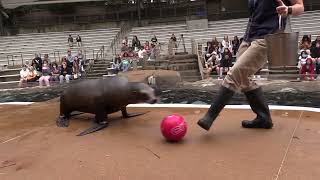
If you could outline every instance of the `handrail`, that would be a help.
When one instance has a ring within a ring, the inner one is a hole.
[[[204,75],[203,70],[204,70],[202,62],[202,45],[201,43],[197,43],[196,41],[196,47],[197,45],[196,49],[197,49],[198,62],[199,70],[201,75],[201,79],[204,79]]]

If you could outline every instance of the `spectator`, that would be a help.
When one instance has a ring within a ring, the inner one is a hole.
[[[21,71],[20,72],[20,81],[19,86],[22,87],[22,84],[27,82],[27,78],[29,73],[29,71],[27,67],[28,66],[24,64],[22,67]]]
[[[125,41],[126,40],[123,40],[121,48],[121,52],[127,52],[128,51],[128,47]]]
[[[149,43],[149,41],[146,41],[144,45],[144,49],[146,52],[147,57],[148,55],[148,60],[150,60],[151,51],[151,47]]]
[[[31,65],[28,69],[29,71],[27,79],[27,82],[34,82],[38,79],[37,72]]]
[[[152,44],[156,45],[158,41],[156,35],[153,35],[153,37],[151,39]]]
[[[112,63],[111,69],[112,67],[112,73],[114,74],[118,74],[118,73],[120,70],[121,58],[120,53],[114,60]]]
[[[212,42],[211,42],[213,46],[218,47],[219,46],[219,42],[216,37],[213,37]]]
[[[126,36],[124,40],[125,43],[128,47],[128,37]]]
[[[48,54],[45,54],[43,59],[43,63],[51,64],[51,60],[50,62]]]
[[[317,80],[320,80],[320,74],[319,76],[320,72],[320,35],[319,37],[318,35],[317,40],[314,41],[311,48],[311,57],[314,58],[316,69],[316,73],[318,76],[317,75]]]
[[[300,53],[298,67],[301,71],[302,66],[305,65],[307,59],[312,57],[310,55],[310,50],[304,50],[304,49],[300,51]]]
[[[300,74],[302,75],[302,79],[307,81],[311,81],[314,80],[314,67],[313,63],[312,58],[307,58],[306,62],[307,63],[303,65],[301,69]]]
[[[136,52],[137,50],[138,52],[138,50],[141,45],[140,41],[138,40],[137,36],[134,36],[132,42],[132,46]]]
[[[225,47],[224,45],[222,49],[224,49],[221,51],[225,52],[224,51],[226,48],[229,49],[230,52],[232,52],[232,46],[228,43],[230,42],[226,42],[225,45]]]
[[[128,71],[130,66],[128,57],[128,53],[126,51],[123,55],[122,60],[121,58],[120,69],[121,70],[124,72],[127,72]]]
[[[237,36],[235,36],[233,42],[232,40],[232,44],[233,54],[236,55],[238,51],[240,45],[240,41]]]
[[[83,67],[85,63],[86,60],[84,55],[82,54],[82,50],[79,50],[77,55],[80,65],[80,72],[84,72],[84,67]]]
[[[45,86],[50,86],[50,85],[49,81],[51,72],[49,67],[47,63],[45,62],[44,61],[42,71],[42,75],[39,79],[39,86],[41,87],[43,86],[43,82],[47,85]]]
[[[313,41],[311,47],[316,47],[317,44],[320,44],[320,36],[317,36],[316,40]]]
[[[77,46],[80,47],[82,46],[82,40],[80,36],[81,35],[77,35],[76,40],[77,42]]]
[[[310,49],[311,45],[311,40],[309,36],[308,35],[304,35],[300,43],[300,49]]]
[[[63,62],[61,66],[59,80],[60,78],[60,84],[62,84],[64,79],[65,79],[68,84],[72,75],[72,69],[68,68],[67,66],[67,62]]]
[[[58,81],[59,80],[60,70],[58,67],[57,63],[54,62],[52,65],[51,71],[52,77],[51,75],[50,81]]]
[[[69,34],[68,41],[69,47],[72,47],[73,45],[73,36],[72,38],[71,34]]]
[[[174,48],[177,48],[177,39],[174,33],[172,33],[172,35],[170,39],[174,45]]]
[[[67,53],[66,57],[67,61],[70,61],[68,62],[73,63],[74,59],[75,59],[73,55],[71,54],[71,50],[68,50]]]
[[[32,65],[37,72],[37,76],[41,77],[39,76],[41,76],[42,68],[43,61],[42,60],[37,53],[36,55],[35,53],[35,57],[32,61],[31,67]]]
[[[78,78],[80,75],[80,65],[79,61],[77,57],[75,57],[75,59],[73,63],[73,73],[74,79],[78,79]]]
[[[220,62],[220,66],[217,67],[217,73],[219,74],[219,78],[222,78],[222,74],[229,71],[230,67],[232,67],[232,55],[231,51],[227,48],[225,48],[224,51],[223,55],[222,53],[222,58]]]
[[[224,36],[224,38],[222,42],[222,46],[225,47],[227,47],[227,44],[225,43],[229,43],[230,44],[228,36]]]

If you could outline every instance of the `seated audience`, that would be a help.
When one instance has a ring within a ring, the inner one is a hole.
[[[138,51],[138,49],[141,45],[140,41],[138,40],[137,36],[133,36],[133,39],[131,43],[133,48],[134,48],[135,51]]]
[[[313,63],[312,58],[307,58],[306,62],[307,63],[303,65],[300,72],[301,75],[303,80],[310,81],[314,80],[314,67]]]
[[[27,69],[29,69],[29,73],[27,78],[27,82],[34,82],[39,79],[39,76],[37,76],[37,71],[31,66]]]
[[[311,47],[311,39],[308,35],[304,35],[300,43],[300,49],[310,49]]]
[[[224,47],[227,47],[228,48],[230,43],[229,41],[229,37],[228,36],[224,36],[224,38],[221,43],[222,43],[223,48]],[[228,45],[225,43],[229,43]]]
[[[54,62],[52,65],[51,70],[51,76],[50,81],[58,81],[59,80],[60,70],[58,67],[57,63]]]
[[[36,55],[35,53],[35,57],[32,61],[31,67],[32,65],[37,72],[37,74],[40,78],[41,74],[43,61],[42,60],[37,53]]]
[[[50,86],[49,79],[50,79],[50,75],[51,73],[50,68],[46,62],[44,62],[43,65],[42,70],[42,74],[40,78],[39,79],[39,86],[42,87],[43,85],[44,82],[47,85],[45,86]]]
[[[29,72],[28,67],[27,69],[27,65],[23,65],[21,70],[20,73],[20,81],[19,85],[21,88],[23,83],[27,83],[27,79]]]
[[[112,73],[114,74],[118,74],[118,73],[120,70],[121,58],[120,53],[114,60],[112,63],[111,67],[112,69]]]
[[[236,55],[238,51],[240,45],[240,41],[237,36],[235,36],[233,41],[232,42],[233,55]]]
[[[45,63],[50,64],[51,64],[51,60],[50,62],[48,54],[45,54],[43,59],[43,63],[47,62]]]
[[[120,70],[122,70],[124,72],[128,71],[130,66],[130,63],[128,58],[128,54],[129,53],[125,52],[122,57],[120,65]]]
[[[311,58],[310,54],[310,50],[306,49],[308,50],[301,50],[300,53],[298,65],[298,67],[300,70],[305,63],[306,65],[306,62],[307,58]]]
[[[71,50],[69,50],[67,51],[66,60],[67,60],[69,64],[67,64],[71,66],[69,67],[72,68],[73,63],[75,59],[75,57],[71,54]]]
[[[219,74],[219,78],[221,78],[223,73],[225,73],[229,71],[230,67],[232,67],[232,55],[231,51],[227,48],[225,48],[224,51],[223,55],[222,53],[222,58],[220,62],[220,64],[217,68],[217,73]]]
[[[65,79],[67,83],[69,83],[72,75],[72,69],[67,67],[67,62],[63,62],[61,66],[59,80],[60,78],[60,84],[62,84],[64,79]]]
[[[73,68],[73,77],[74,79],[78,79],[78,78],[80,75],[80,64],[78,59],[75,55],[75,61],[74,59],[72,70]]]
[[[318,74],[317,80],[318,78],[320,81],[320,74],[319,76],[320,72],[320,35],[319,37],[318,35],[317,40],[314,41],[311,48],[311,55],[313,59],[314,57],[316,68],[316,74]]]
[[[144,49],[146,52],[147,57],[148,55],[148,60],[150,60],[151,51],[151,47],[149,43],[149,41],[146,41],[145,45],[144,43]]]
[[[128,45],[127,45],[125,40],[123,40],[121,47],[121,52],[125,52],[128,51],[128,47],[129,49]]]
[[[213,37],[211,44],[216,47],[220,46],[219,45],[219,42],[216,37]]]

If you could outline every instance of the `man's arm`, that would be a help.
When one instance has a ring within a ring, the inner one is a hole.
[[[289,6],[291,7],[285,5],[282,1],[283,0],[277,0],[279,4],[279,6],[277,8],[277,12],[282,15],[288,15],[289,11],[289,8],[292,8],[292,15],[295,16],[301,15],[304,11],[304,5],[303,0],[290,0],[292,4],[292,6]]]

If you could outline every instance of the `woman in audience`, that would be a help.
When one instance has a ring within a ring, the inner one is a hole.
[[[308,50],[304,50],[304,49],[300,51],[299,61],[298,63],[298,67],[300,70],[301,71],[302,66],[306,64],[306,60],[309,58],[311,58],[310,54],[310,50],[306,49]]]
[[[137,36],[133,36],[132,44],[132,48],[133,47],[135,51],[138,51],[138,49],[141,45],[140,41],[138,40]]]
[[[22,67],[21,71],[20,72],[20,80],[19,87],[22,87],[22,84],[27,82],[27,78],[29,73],[29,71],[27,67],[28,66],[24,64]]]
[[[29,69],[29,73],[27,78],[27,82],[34,82],[38,79],[37,72],[34,68],[35,67],[31,66],[27,69]]]
[[[75,56],[75,59],[73,63],[73,67],[72,65],[74,79],[78,79],[80,72],[80,64],[79,60],[77,56]]]
[[[237,36],[235,36],[233,41],[232,42],[233,55],[236,55],[238,51],[240,45],[240,41]]]
[[[220,66],[217,67],[217,72],[219,76],[219,79],[222,78],[223,73],[228,72],[230,68],[231,66],[232,68],[232,55],[231,51],[227,48],[225,48],[224,51],[223,55],[222,53],[222,58],[220,62]]]
[[[222,42],[222,46],[225,47],[227,47],[227,43],[226,45],[227,42],[230,44],[228,36],[224,36],[224,38]]]
[[[311,81],[314,80],[314,67],[313,63],[312,58],[307,58],[306,63],[306,64],[302,66],[300,73],[302,75],[302,79],[307,81]]]
[[[129,70],[130,64],[128,57],[128,55],[126,51],[123,55],[122,60],[121,58],[120,69],[124,72],[125,72]]]
[[[311,39],[308,35],[304,35],[300,43],[300,49],[310,49],[311,47]]]
[[[214,46],[218,47],[219,46],[219,42],[216,37],[213,37],[211,44]]]
[[[52,65],[51,69],[51,73],[52,75],[50,79],[50,81],[58,81],[59,80],[60,70],[58,67],[57,63],[55,61]]]
[[[62,84],[64,79],[65,79],[68,84],[70,80],[72,75],[72,69],[68,68],[67,66],[67,62],[63,62],[61,66],[59,80],[60,78],[60,84]]]
[[[39,79],[39,86],[41,87],[43,86],[43,82],[47,85],[45,86],[50,86],[50,85],[49,81],[51,72],[49,66],[47,62],[44,62],[43,65],[42,70],[42,74],[40,78]]]
[[[151,47],[148,41],[147,40],[144,46],[144,50],[145,50],[148,57],[148,60],[152,60],[150,59],[151,51]]]
[[[311,55],[313,59],[314,57],[316,68],[316,74],[318,74],[318,75],[317,79],[320,80],[320,74],[319,76],[320,72],[320,36],[318,36],[316,40],[313,43],[311,49]]]

